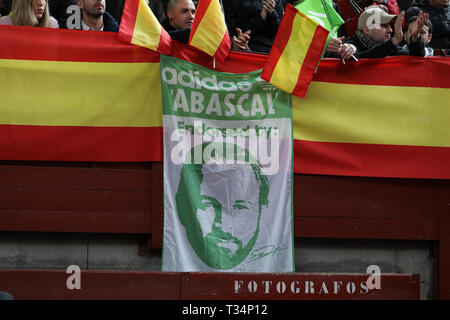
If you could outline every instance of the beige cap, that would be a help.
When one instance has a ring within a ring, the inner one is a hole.
[[[379,7],[371,6],[366,9],[366,10],[362,12],[358,20],[358,30],[362,30],[366,26],[370,28],[371,26],[375,27],[377,23],[381,25],[389,23],[398,16],[396,15],[389,14]]]

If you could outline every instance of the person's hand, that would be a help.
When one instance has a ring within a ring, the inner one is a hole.
[[[238,37],[234,36],[232,38],[234,46],[237,49],[246,51],[250,51],[250,49],[248,46],[248,41],[250,40],[250,36],[251,30],[248,30],[243,33],[242,34],[242,30],[238,28],[236,28],[237,36]]]
[[[338,51],[338,52],[342,59],[346,60],[351,58],[356,52],[357,50],[355,46],[351,44],[342,44],[342,45]]]
[[[411,37],[413,41],[413,42],[417,42],[420,34],[420,32],[425,24],[426,24],[429,18],[429,15],[421,10],[418,15],[418,17],[411,27]]]
[[[261,18],[265,21],[267,17],[268,14],[272,13],[275,8],[275,1],[277,0],[264,0],[263,7],[261,11]]]
[[[275,8],[276,2],[276,0],[264,0],[263,6],[269,14],[272,13]]]
[[[405,13],[403,10],[397,17],[397,18],[394,25],[394,35],[392,39],[392,43],[395,45],[397,45],[402,41],[403,37],[403,32],[402,27],[405,14]]]
[[[338,38],[332,37],[330,41],[328,43],[326,50],[328,52],[338,52],[342,45],[342,40],[346,37],[342,37]]]

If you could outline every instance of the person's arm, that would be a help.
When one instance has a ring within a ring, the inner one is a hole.
[[[398,45],[402,42],[403,38],[403,27],[402,27],[405,14],[405,13],[403,10],[397,17],[394,26],[394,35],[391,39],[394,45]]]
[[[425,55],[425,47],[424,43],[420,37],[415,41],[411,37],[408,45],[409,55],[413,56],[424,57]]]
[[[268,36],[275,36],[278,30],[283,14],[283,10],[281,0],[277,0],[276,4],[275,2],[270,12],[268,11],[267,17],[265,21],[265,25],[266,27],[265,31]],[[271,1],[275,1],[273,0],[265,0],[269,3]]]
[[[425,57],[425,45],[420,36],[420,32],[426,23],[429,18],[428,14],[420,11],[417,18],[414,22],[411,27],[411,33],[408,46],[409,54],[413,56],[418,56]]]
[[[343,37],[338,38],[332,37],[327,46],[326,49],[325,57],[330,58],[340,58],[346,60],[352,57],[352,55],[356,55],[357,49],[355,45],[347,42],[348,43],[344,43],[341,41],[345,38]]]
[[[380,58],[388,56],[390,52],[394,51],[397,45],[393,43],[392,39],[391,39],[377,45],[370,49],[362,51],[357,51],[355,55],[356,57],[361,58]]]

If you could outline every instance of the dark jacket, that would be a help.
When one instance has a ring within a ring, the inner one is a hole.
[[[110,32],[118,32],[119,28],[119,24],[112,16],[112,15],[105,11],[103,17],[103,21],[104,25],[103,27],[103,31]],[[70,16],[71,15],[67,14],[61,19],[60,28],[67,29],[68,29],[67,25],[67,21]],[[80,24],[74,27],[73,29],[82,30],[81,19],[80,20]]]
[[[398,45],[394,45],[391,39],[387,40],[372,47],[367,47],[356,33],[355,35],[346,39],[342,42],[354,45],[357,49],[354,57],[361,58],[381,58],[389,56],[405,55],[424,56],[425,54],[423,41],[419,38],[420,40],[416,43],[410,41],[409,51]],[[339,58],[339,56],[336,52],[331,54],[327,54],[326,57],[330,57]]]
[[[357,48],[357,52],[354,55],[358,58],[378,58],[390,56],[401,55],[408,55],[408,51],[397,45],[394,45],[391,39],[378,44],[371,48],[366,47],[362,42],[359,37],[355,34],[354,36],[347,38],[342,42],[352,44]]]
[[[273,12],[267,16],[266,20],[262,19],[260,14],[264,0],[225,0],[227,1],[222,1],[224,9],[226,23],[231,36],[236,35],[236,28],[240,28],[244,32],[247,30],[251,30],[249,46],[252,51],[263,52],[269,52],[274,40],[284,12],[281,1],[276,1],[276,6]]]
[[[162,23],[162,27],[168,32],[172,39],[185,43],[188,43],[189,41],[190,34],[191,28],[179,29],[175,29],[170,23],[168,18],[165,18]]]
[[[432,38],[429,44],[432,48],[439,49],[450,49],[450,6],[440,10],[432,6],[431,6],[428,0],[413,0],[410,7],[416,7],[420,8],[424,12],[429,14],[429,18],[433,26]],[[409,10],[414,8],[410,8]]]
[[[163,3],[160,1],[162,0],[153,0],[149,2],[149,6],[153,13],[160,23],[162,23],[166,17],[164,10]]]

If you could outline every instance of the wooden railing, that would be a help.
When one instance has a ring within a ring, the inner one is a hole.
[[[153,248],[161,248],[163,227],[163,172],[162,163],[69,163],[43,162],[4,162],[0,162],[0,231],[90,232],[109,233],[127,233],[148,234]],[[450,222],[450,180],[399,179],[327,176],[296,174],[294,182],[294,237],[312,238],[435,240],[437,266],[436,279],[437,287],[436,296],[446,300],[450,298]]]

